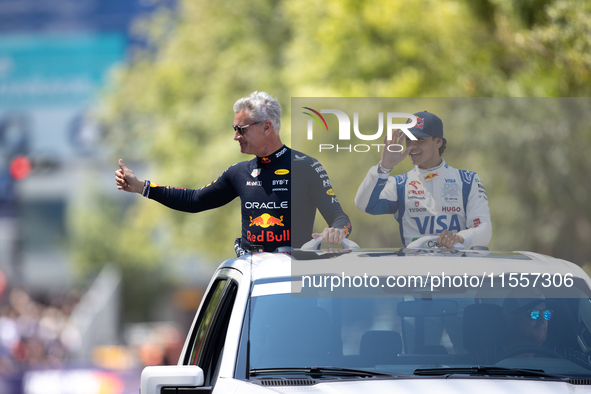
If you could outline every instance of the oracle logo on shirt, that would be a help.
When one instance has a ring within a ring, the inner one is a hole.
[[[274,202],[276,201],[264,202],[248,202],[248,201],[244,203],[244,207],[247,209],[288,209],[288,201]]]

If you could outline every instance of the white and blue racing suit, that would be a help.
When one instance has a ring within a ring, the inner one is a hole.
[[[449,230],[463,237],[465,241],[463,245],[467,249],[473,246],[487,246],[491,238],[492,229],[487,196],[483,185],[476,173],[451,167],[442,158],[442,163],[438,166],[427,170],[416,167],[406,174],[393,176],[378,173],[377,165],[371,168],[358,190],[355,199],[355,204],[360,210],[375,215],[392,213],[398,222],[402,241],[405,246],[414,240],[423,236],[440,233],[444,230]]]

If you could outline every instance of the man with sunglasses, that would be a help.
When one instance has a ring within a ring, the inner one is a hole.
[[[380,162],[369,170],[358,190],[355,199],[355,204],[361,210],[372,215],[393,214],[399,225],[400,235],[404,246],[419,238],[434,234],[438,235],[437,243],[449,248],[461,243],[463,248],[468,249],[473,246],[487,246],[491,237],[492,229],[487,196],[483,185],[476,173],[451,167],[441,157],[446,147],[446,140],[443,136],[443,123],[439,117],[427,111],[423,111],[414,114],[417,120],[416,126],[408,129],[417,140],[412,140],[401,132],[390,141],[385,140]],[[415,167],[406,174],[390,176],[390,172],[408,156]],[[399,148],[404,143],[406,147],[402,152]]]
[[[293,151],[282,143],[279,133],[281,125],[280,121],[282,109],[278,101],[265,92],[253,92],[250,96],[237,100],[234,106],[234,140],[239,143],[241,153],[256,155],[254,159],[237,163],[231,166],[216,180],[198,190],[193,190],[161,186],[146,180],[141,180],[119,160],[120,169],[115,172],[117,189],[138,193],[174,209],[187,212],[198,212],[223,206],[237,197],[241,198],[242,236],[234,243],[237,257],[252,250],[273,252],[281,247],[299,247],[312,237],[321,236],[326,244],[340,244],[351,231],[351,223],[335,196],[326,172],[318,161],[300,152]],[[311,234],[316,210],[320,211],[328,225],[321,234]]]
[[[533,289],[521,288],[516,291],[523,293],[526,291],[533,293],[526,296],[538,296],[534,298],[513,298],[517,294],[510,294],[510,297],[504,300],[503,308],[508,329],[506,338],[502,344],[503,349],[505,352],[522,347],[539,347],[546,341],[549,321],[552,317],[553,311],[548,305],[541,292],[537,289]],[[533,357],[534,353],[526,353],[519,355],[522,357]]]
[[[557,300],[546,298],[540,289],[527,287],[517,287],[509,293],[503,302],[503,310],[506,330],[503,341],[495,350],[497,360],[513,357],[523,358],[528,357],[540,357],[563,358],[587,368],[591,368],[591,356],[569,346],[548,343],[548,334],[550,322],[556,319],[555,314],[561,307]],[[560,341],[560,337],[566,340],[565,343],[569,343],[567,332],[558,333],[555,327],[553,342]]]

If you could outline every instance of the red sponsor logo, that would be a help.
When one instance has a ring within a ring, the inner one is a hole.
[[[415,115],[417,122],[415,126],[414,127],[418,128],[423,129],[424,122],[424,118],[421,118]],[[409,118],[406,122],[407,124],[412,122],[412,119]]]
[[[433,179],[433,178],[438,176],[438,173],[430,173],[423,179],[428,180]]]
[[[421,118],[417,116],[416,119],[417,117],[417,123],[415,127],[422,129],[423,129],[424,122],[424,118]]]
[[[443,208],[442,206],[442,211],[445,212],[460,212],[460,207],[454,207],[444,206]]]
[[[350,221],[345,227],[344,225],[344,228],[346,236],[348,236],[350,233],[351,225]]]
[[[253,233],[249,230],[246,235],[247,239],[251,242],[275,242],[290,241],[290,230],[288,229],[280,232],[270,230],[262,231],[258,234]]]
[[[418,189],[418,186],[416,186],[422,184],[418,181],[414,180],[410,182],[409,181],[409,185],[413,186],[416,189]]]
[[[420,204],[419,201],[415,201],[415,207],[419,207]]]
[[[279,216],[281,217],[279,219],[270,215],[266,213],[263,214],[253,219],[251,215],[250,220],[251,222],[249,226],[259,226],[265,228],[277,225],[280,226],[284,226],[283,221],[283,216]]]
[[[263,157],[261,160],[262,163],[269,163],[272,161],[267,157]]]
[[[479,218],[477,218],[473,220],[474,227],[478,227],[481,223],[481,222]]]
[[[415,116],[417,121],[416,125],[414,127],[418,128],[423,129],[424,122],[424,118],[421,118],[417,116]],[[406,123],[408,123],[407,124],[412,122],[412,119],[409,118]]]
[[[423,190],[410,190],[409,189],[408,194],[422,195],[426,192]]]

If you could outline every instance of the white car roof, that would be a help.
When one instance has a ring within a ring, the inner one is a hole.
[[[283,278],[304,273],[339,273],[344,272],[349,275],[430,275],[483,275],[509,273],[571,274],[575,278],[583,278],[591,289],[591,278],[578,266],[568,261],[532,252],[450,251],[433,250],[385,249],[343,251],[336,249],[321,251],[293,251],[291,255],[283,253],[258,253],[225,261],[220,267],[232,267],[244,272],[248,271],[252,281],[263,279]]]

